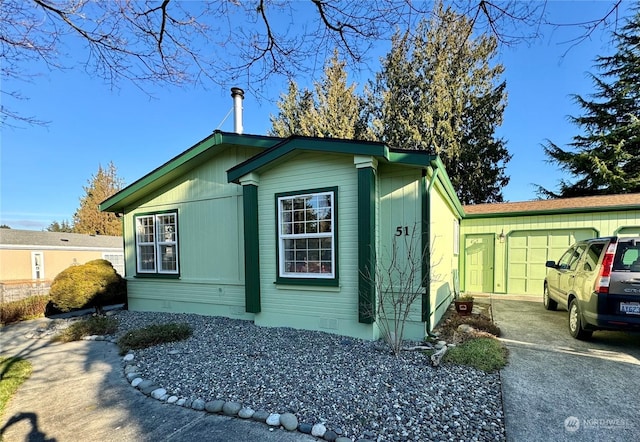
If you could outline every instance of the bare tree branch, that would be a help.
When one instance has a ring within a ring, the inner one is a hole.
[[[271,76],[313,75],[324,65],[324,61],[336,47],[352,67],[366,66],[369,49],[380,41],[389,39],[397,31],[410,32],[420,19],[433,11],[434,3],[408,0],[316,0],[295,2],[283,0],[214,0],[194,2],[139,0],[0,0],[0,68],[4,91],[8,87],[17,90],[14,82],[27,78],[36,70],[76,68],[80,64],[89,73],[105,80],[115,87],[122,80],[130,81],[143,90],[159,83],[178,85],[195,83],[228,86],[244,77],[248,91],[259,92]],[[474,18],[474,32],[491,32],[504,44],[512,44],[537,35],[544,16],[546,2],[525,2],[513,0],[445,0],[457,11]],[[609,25],[617,14],[622,0],[615,0],[606,16],[576,25],[585,28],[584,40],[598,27]],[[15,117],[5,104],[2,109],[3,119]],[[73,53],[64,53],[67,47],[74,47]],[[78,41],[85,47],[78,51]]]

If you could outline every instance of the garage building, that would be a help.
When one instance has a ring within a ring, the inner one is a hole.
[[[481,293],[541,294],[546,273],[545,262],[549,260],[557,260],[570,245],[579,240],[603,236],[620,235],[640,235],[640,194],[626,194],[506,203],[487,204],[464,206],[464,217],[461,223],[461,238],[464,252],[460,256],[462,275],[460,282],[461,290],[467,293]]]

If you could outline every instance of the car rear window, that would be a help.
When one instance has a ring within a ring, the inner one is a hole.
[[[595,243],[590,245],[587,251],[585,256],[585,260],[584,269],[587,271],[592,271],[596,269],[598,263],[603,250],[605,245],[604,243]]]
[[[619,242],[617,248],[613,266],[613,271],[633,271],[635,272],[640,271],[640,242],[632,241],[634,242]]]

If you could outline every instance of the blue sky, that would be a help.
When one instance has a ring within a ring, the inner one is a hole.
[[[150,89],[152,97],[130,84],[121,83],[116,90],[78,69],[67,71],[45,72],[33,82],[20,85],[20,92],[29,99],[17,104],[14,110],[51,122],[46,126],[3,127],[1,137],[0,176],[0,223],[18,229],[42,230],[53,221],[71,220],[89,179],[101,165],[105,166],[112,160],[127,185],[131,183],[207,136],[215,129],[233,131],[233,116],[222,122],[232,105],[229,89],[178,88],[156,87]],[[567,121],[567,116],[581,113],[570,98],[571,94],[587,95],[594,91],[587,72],[594,72],[593,61],[597,55],[610,55],[613,51],[609,31],[594,33],[591,38],[573,47],[566,42],[581,33],[578,28],[542,29],[542,38],[513,47],[503,47],[497,61],[504,64],[508,95],[508,105],[498,134],[507,140],[507,146],[513,157],[507,168],[511,181],[502,191],[507,201],[529,200],[536,197],[534,183],[553,189],[562,176],[555,166],[546,163],[542,145],[547,138],[560,145],[568,144],[579,129]],[[286,86],[282,80],[275,79],[265,92],[267,99],[247,94],[244,101],[244,133],[265,134],[270,127],[269,115],[277,112],[276,101]],[[547,8],[549,21],[571,23],[598,17],[611,2],[573,2],[550,2]],[[363,85],[367,79],[367,72],[361,72],[348,79]]]

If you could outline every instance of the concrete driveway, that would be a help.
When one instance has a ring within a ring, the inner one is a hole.
[[[539,297],[520,297],[492,295],[493,317],[503,332],[502,339],[510,351],[509,365],[501,372],[507,441],[640,441],[640,333],[595,332],[591,341],[586,342],[573,339],[569,334],[567,326],[567,312],[562,310],[553,312],[545,310]]]

